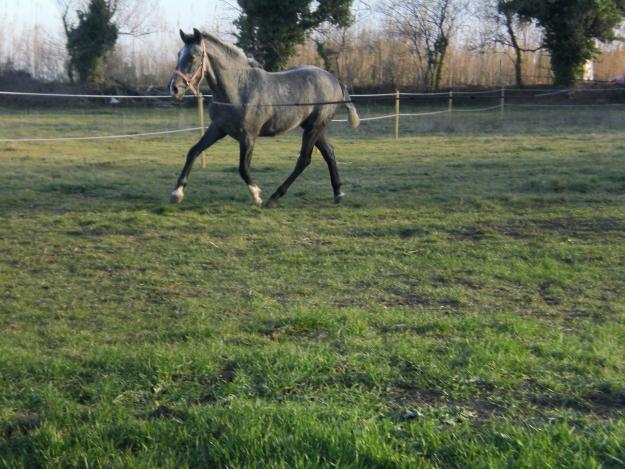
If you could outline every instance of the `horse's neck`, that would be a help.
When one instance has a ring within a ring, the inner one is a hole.
[[[206,72],[206,77],[210,87],[217,98],[223,101],[235,103],[239,102],[240,98],[239,85],[243,74],[250,68],[247,59],[244,55],[239,56],[235,51],[229,50],[229,46],[211,38],[205,39],[209,65]]]
[[[221,67],[213,61],[211,61],[210,70],[207,70],[207,80],[214,95],[221,101],[236,103],[240,100],[239,95],[239,88],[240,78],[242,74],[246,73],[244,69]]]

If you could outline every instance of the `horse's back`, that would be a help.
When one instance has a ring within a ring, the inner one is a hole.
[[[318,67],[307,65],[290,68],[281,72],[265,72],[265,83],[272,89],[287,91],[298,94],[302,97],[331,100],[340,98],[342,92],[340,83],[336,77],[330,73]]]

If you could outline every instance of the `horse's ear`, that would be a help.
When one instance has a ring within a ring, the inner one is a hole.
[[[182,41],[186,43],[187,41],[187,37],[185,33],[184,33],[182,29],[180,29],[179,32],[180,36],[182,40]]]
[[[193,31],[194,35],[194,39],[195,41],[200,42],[200,41],[202,37],[201,33],[198,29],[194,28]]]

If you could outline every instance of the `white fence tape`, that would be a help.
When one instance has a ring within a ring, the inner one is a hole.
[[[395,97],[397,93],[387,93],[383,94],[350,94],[350,97],[355,98],[353,97],[362,98],[366,98],[387,97]]]
[[[401,117],[411,117],[428,116],[441,114],[445,114],[450,113],[448,109],[445,110],[435,111],[419,113],[403,113],[397,114]]]
[[[498,106],[494,106],[482,108],[478,108],[458,109],[456,108],[452,111],[457,112],[469,113],[472,112],[485,112],[495,110],[499,110],[501,109],[501,105],[496,105]]]
[[[496,89],[477,91],[465,91],[467,92],[459,91],[454,91],[453,94],[455,96],[478,95],[494,94],[496,93],[498,98],[501,93],[501,88],[497,89]]]
[[[25,142],[44,142],[67,141],[96,140],[121,139],[164,135],[194,131],[200,130],[200,127],[191,128],[172,130],[131,134],[130,134],[95,136],[71,137],[45,138],[22,138],[6,139],[0,138],[0,142],[10,143]]]
[[[399,94],[401,95],[400,96],[408,97],[415,96],[413,97],[424,96],[448,96],[448,92],[427,93],[413,93],[403,92]],[[395,96],[395,94],[392,95]]]
[[[591,104],[526,104],[506,103],[504,107],[510,107],[533,108],[567,108],[590,107],[621,107],[625,106],[625,103],[613,103]]]
[[[169,95],[109,95],[79,94],[48,93],[24,92],[0,91],[0,95],[15,96],[32,96],[43,97],[66,98],[87,98],[92,99],[92,98],[115,99],[174,99]],[[185,95],[185,98],[195,98],[195,96],[189,95]],[[205,99],[213,96],[211,95],[204,95]]]
[[[379,116],[369,117],[360,118],[361,123],[362,122],[373,121],[387,119],[396,117],[395,116],[395,114],[390,114],[388,115],[383,115]],[[347,120],[333,120],[333,122],[347,122]]]

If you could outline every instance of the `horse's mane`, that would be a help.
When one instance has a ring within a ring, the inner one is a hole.
[[[243,50],[238,47],[228,43],[224,42],[214,35],[209,33],[202,32],[202,36],[203,38],[220,47],[226,54],[230,58],[243,64],[249,65],[248,59]]]

